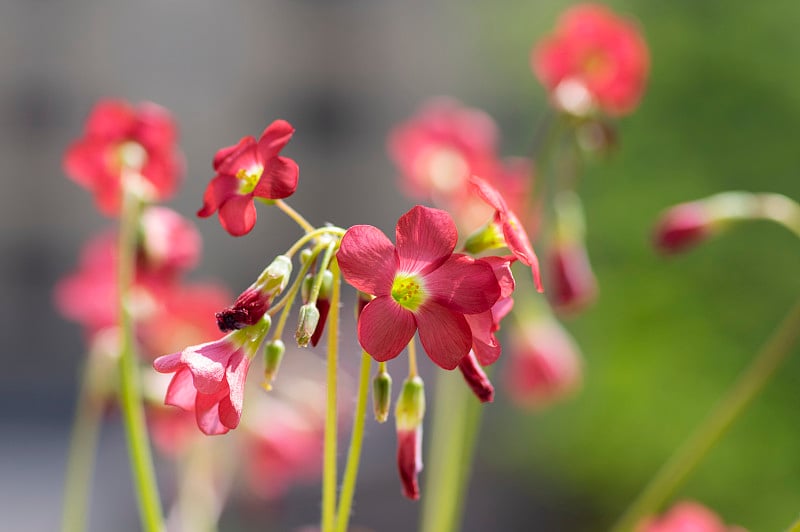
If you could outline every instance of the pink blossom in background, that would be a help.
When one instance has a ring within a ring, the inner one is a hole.
[[[256,223],[256,210],[253,201],[256,197],[266,199],[283,199],[295,193],[298,181],[299,170],[295,160],[278,155],[291,139],[295,130],[289,123],[283,120],[276,120],[265,129],[258,141],[252,136],[243,137],[238,144],[220,149],[214,157],[213,168],[217,173],[208,186],[204,195],[204,204],[197,214],[201,217],[207,217],[217,212],[223,228],[234,236],[241,236],[250,232]]]
[[[365,225],[352,226],[344,235],[337,257],[344,279],[359,291],[376,296],[365,306],[358,319],[358,339],[364,349],[379,362],[395,358],[406,346],[418,329],[422,346],[433,361],[444,369],[454,370],[472,347],[472,333],[464,314],[477,314],[488,311],[500,296],[500,288],[491,266],[484,261],[453,253],[458,237],[454,222],[446,212],[417,205],[400,218],[396,225],[396,246],[376,227]]]
[[[549,299],[555,310],[561,314],[576,313],[584,309],[594,301],[598,291],[596,278],[590,264],[588,254],[583,242],[564,239],[556,239],[550,251],[550,284],[548,292]]]
[[[652,517],[645,520],[637,527],[636,532],[747,532],[738,526],[727,526],[715,513],[698,503],[690,501],[683,501],[676,504],[666,513],[659,517]]]
[[[184,169],[183,157],[177,147],[177,126],[169,111],[149,101],[135,106],[121,100],[103,100],[95,105],[87,119],[83,137],[71,144],[66,152],[63,165],[65,173],[74,181],[92,192],[99,209],[105,214],[116,215],[120,209],[122,172],[125,167],[141,175],[145,199],[155,201],[167,199],[173,194]]]
[[[140,240],[138,248],[139,261],[144,261],[147,269],[154,271],[162,271],[166,274],[179,274],[194,268],[197,264],[201,255],[202,243],[200,235],[193,222],[185,218],[172,209],[159,206],[150,206],[142,213],[141,222]]]
[[[617,15],[608,8],[598,4],[580,4],[569,9],[561,16],[553,33],[537,43],[532,54],[532,67],[538,79],[548,89],[556,106],[573,114],[583,115],[591,112],[595,107],[608,114],[616,116],[627,114],[635,109],[643,94],[649,71],[650,62],[648,48],[635,22]]]
[[[672,207],[662,214],[656,225],[653,238],[655,248],[664,253],[678,253],[690,248],[706,239],[713,231],[712,216],[708,208],[700,201],[679,204]]]
[[[515,328],[509,338],[510,346],[505,367],[504,384],[513,402],[519,406],[526,408],[540,408],[572,393],[579,387],[582,379],[582,361],[579,349],[567,332],[555,319],[548,317],[538,317],[530,320],[523,328]]]

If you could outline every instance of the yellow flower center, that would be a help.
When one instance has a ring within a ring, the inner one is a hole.
[[[392,298],[400,305],[406,309],[414,312],[423,304],[427,297],[422,280],[416,274],[398,273],[395,277],[392,284],[391,293]]]
[[[238,192],[241,195],[250,194],[254,190],[258,183],[263,172],[263,168],[259,167],[248,169],[241,168],[237,173],[236,176],[240,181]]]

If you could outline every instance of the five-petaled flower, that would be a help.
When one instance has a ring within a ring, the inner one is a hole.
[[[87,120],[83,137],[71,144],[66,153],[63,164],[65,172],[70,178],[93,193],[99,209],[105,214],[115,215],[120,211],[123,174],[126,170],[140,177],[137,192],[147,201],[163,200],[171,196],[183,171],[183,158],[177,148],[177,127],[168,110],[149,102],[143,103],[136,107],[122,100],[102,100],[94,106]]]
[[[251,231],[256,223],[256,209],[253,201],[254,197],[266,199],[280,199],[288,197],[296,190],[299,172],[298,166],[294,160],[278,155],[291,138],[295,130],[289,123],[283,120],[276,120],[265,129],[258,141],[252,136],[243,137],[236,145],[223,148],[216,153],[213,162],[213,167],[217,174],[208,185],[204,195],[204,204],[197,214],[201,217],[207,217],[218,211],[220,221],[224,229],[234,236],[241,236]]]
[[[257,351],[266,331],[265,327],[254,326],[249,328],[235,331],[216,341],[188,347],[182,351],[157,358],[152,365],[160,373],[174,373],[165,397],[165,403],[187,410],[194,410],[198,426],[202,432],[208,435],[223,434],[237,427],[241,418],[245,382],[251,359]]]
[[[376,296],[364,308],[358,319],[358,338],[363,348],[379,362],[395,358],[419,330],[420,340],[426,352],[435,363],[448,370],[455,369],[470,350],[474,339],[466,316],[489,311],[500,296],[501,290],[491,264],[483,260],[453,253],[458,237],[454,222],[446,212],[418,205],[400,218],[396,225],[396,246],[376,227],[365,225],[352,226],[344,235],[337,255],[343,278],[358,290]]]
[[[570,114],[584,115],[598,108],[610,115],[618,116],[631,112],[637,105],[642,95],[649,70],[649,51],[635,23],[619,17],[603,5],[583,4],[574,7],[565,12],[560,19],[555,32],[538,43],[532,54],[532,67],[537,77],[550,92],[556,106]]]

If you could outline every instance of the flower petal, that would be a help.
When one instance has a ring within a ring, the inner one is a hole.
[[[150,102],[143,102],[138,106],[136,130],[134,136],[136,140],[140,143],[149,151],[170,151],[172,147],[177,141],[177,126],[174,119],[169,111],[160,105]]]
[[[224,389],[219,392],[214,394],[206,394],[198,393],[195,403],[195,413],[198,426],[203,433],[207,435],[218,435],[227,433],[229,429],[219,421],[219,402],[225,397],[227,397],[227,389]]]
[[[263,160],[267,161],[277,155],[289,141],[295,131],[294,127],[285,120],[275,120],[264,130],[258,142],[258,149]]]
[[[234,154],[244,150],[250,143],[250,139],[255,140],[252,136],[244,136],[237,144],[225,147],[217,151],[213,159],[212,164],[214,170],[218,171],[221,164]]]
[[[193,380],[191,372],[188,367],[184,366],[175,373],[167,389],[164,404],[178,407],[184,410],[191,411],[195,404],[197,392],[193,384]]]
[[[216,169],[219,173],[234,176],[242,169],[244,169],[249,172],[262,167],[263,163],[259,156],[255,139],[251,135],[241,139],[234,150],[228,153],[229,148],[225,148],[220,151],[226,151],[222,155],[218,152],[213,161],[219,165]]]
[[[500,288],[494,272],[488,262],[473,259],[465,255],[455,254],[437,269],[425,277],[425,290],[434,301],[456,312],[470,314],[476,314],[489,310],[500,296]]]
[[[204,202],[203,207],[196,213],[200,217],[206,217],[210,216],[219,209],[220,205],[232,197],[236,195],[239,184],[239,180],[234,177],[225,175],[217,175],[211,180],[206,189],[204,195]]]
[[[411,312],[403,308],[394,302],[390,296],[380,296],[366,305],[360,315],[358,322],[358,335],[359,341],[364,350],[376,360],[382,362],[394,358],[402,351],[412,338],[416,330],[415,319]]]
[[[368,294],[380,296],[389,294],[394,276],[397,270],[397,260],[394,246],[384,234],[374,226],[366,225],[359,225],[349,228],[343,237],[337,255],[337,259],[344,279],[356,289]]]
[[[253,228],[256,222],[257,215],[255,206],[253,202],[252,195],[237,195],[230,198],[219,207],[219,219],[224,229],[233,236],[242,236],[250,232]]]
[[[468,353],[472,343],[472,338],[469,326],[464,316],[434,302],[429,302],[419,308],[415,316],[421,342],[426,352],[433,361],[442,368],[449,370],[454,370]]]
[[[128,103],[122,100],[102,100],[95,105],[91,111],[86,124],[86,131],[88,135],[99,137],[112,140],[118,140],[128,136],[132,133],[136,118],[136,109]]]
[[[273,157],[267,160],[263,173],[253,192],[254,196],[270,199],[280,199],[285,198],[293,194],[297,187],[299,172],[298,166],[294,160],[284,157]]]
[[[454,221],[446,211],[417,205],[398,219],[396,230],[396,245],[400,271],[408,272],[420,272],[424,274],[437,268],[451,256],[457,242],[458,234]]]
[[[242,410],[244,394],[244,387],[250,363],[250,359],[244,355],[243,351],[240,351],[232,357],[226,370],[226,374],[229,390],[229,394],[220,401],[219,412],[219,418],[222,424],[231,429],[235,429],[240,422]]]
[[[530,267],[532,271],[533,280],[538,292],[543,292],[543,288],[538,260],[525,230],[520,221],[513,212],[507,211],[503,220],[503,231],[507,246],[518,259],[524,264]]]
[[[205,394],[216,393],[223,384],[226,368],[231,358],[237,351],[235,346],[224,338],[217,341],[189,347],[181,353],[181,361],[189,367],[194,378],[194,384],[198,392]]]
[[[170,373],[175,372],[185,365],[181,359],[182,353],[178,352],[172,354],[161,356],[155,359],[153,363],[154,369],[160,373]]]

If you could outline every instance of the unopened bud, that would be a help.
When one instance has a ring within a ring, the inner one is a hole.
[[[480,401],[484,403],[493,401],[494,395],[494,389],[486,374],[480,366],[473,351],[470,351],[458,366],[465,380]]]
[[[418,375],[405,380],[395,408],[395,417],[398,430],[410,430],[420,426],[424,417],[425,407],[424,383]]]
[[[392,380],[390,375],[385,370],[381,370],[373,379],[373,408],[375,419],[380,423],[386,422],[388,418],[391,401],[391,392]]]
[[[265,345],[264,360],[264,381],[263,386],[266,390],[270,390],[276,377],[283,357],[285,352],[285,344],[281,339],[276,339],[269,342]]]
[[[320,314],[314,303],[307,303],[300,308],[298,325],[295,336],[298,346],[303,347],[307,347],[315,331],[320,319]]]
[[[675,253],[683,251],[699,243],[712,233],[712,217],[706,205],[701,200],[677,205],[667,210],[657,223],[654,236],[654,244],[662,253]]]
[[[266,293],[252,287],[240,294],[233,305],[215,314],[218,327],[222,332],[228,332],[250,326],[255,325],[265,314],[269,307],[270,299]]]
[[[308,262],[311,258],[313,253],[311,249],[307,248],[306,248],[301,251],[299,256],[300,258],[301,263],[304,264]]]
[[[409,499],[417,500],[420,495],[417,476],[423,467],[422,460],[422,424],[425,407],[424,389],[422,379],[417,376],[406,380],[396,405],[395,414],[398,446],[397,455],[398,470],[400,476],[403,494]]]
[[[273,298],[285,289],[291,276],[292,270],[292,263],[290,258],[285,255],[278,255],[268,267],[264,270],[259,278],[258,283],[261,290],[270,293]]]

